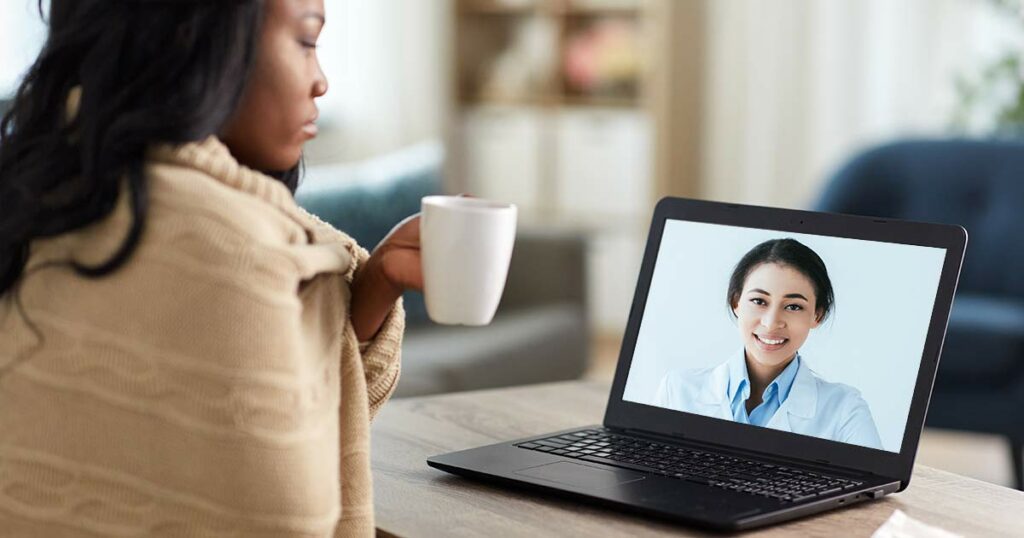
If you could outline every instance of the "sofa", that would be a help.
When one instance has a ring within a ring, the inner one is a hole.
[[[820,210],[879,217],[938,222],[965,226],[970,236],[926,421],[927,426],[1001,435],[1007,440],[1014,472],[1014,485],[1021,490],[1024,486],[1024,288],[1024,142],[1016,141],[954,139],[903,141],[872,148],[852,158],[830,180],[815,207]]]
[[[412,396],[573,379],[580,377],[587,365],[590,337],[586,299],[586,238],[579,233],[519,226],[505,291],[493,322],[487,327],[440,326],[428,320],[422,294],[408,291],[403,297],[407,313],[407,328],[402,350],[402,374],[394,397]],[[300,205],[354,238],[370,251],[401,219],[418,212],[421,197],[443,192],[444,149],[438,142],[426,142],[360,163],[308,167],[295,197]]]

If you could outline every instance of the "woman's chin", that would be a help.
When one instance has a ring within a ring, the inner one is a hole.
[[[785,363],[796,353],[789,349],[790,346],[786,345],[776,350],[768,351],[761,349],[754,343],[755,348],[753,350],[749,344],[746,350],[748,357],[765,366],[774,367]]]
[[[301,149],[296,152],[283,153],[268,160],[269,166],[263,168],[264,171],[271,174],[278,174],[286,172],[298,166],[301,160]]]

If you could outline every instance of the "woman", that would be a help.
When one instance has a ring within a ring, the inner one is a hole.
[[[0,134],[0,530],[14,536],[202,535],[261,536],[366,536],[374,532],[369,456],[369,422],[397,384],[404,315],[399,297],[404,288],[421,288],[418,219],[404,221],[370,255],[342,233],[301,210],[293,200],[303,143],[316,135],[316,100],[328,90],[315,45],[325,20],[322,0],[161,1],[51,0],[48,41],[22,83]]]
[[[758,244],[740,260],[732,273],[727,294],[727,303],[736,320],[743,346],[726,362],[711,368],[670,372],[663,379],[658,390],[655,405],[688,412],[879,449],[881,443],[868,406],[857,390],[847,385],[825,381],[813,371],[799,353],[811,330],[818,327],[834,309],[834,292],[824,263],[814,251],[794,239],[777,239]]]

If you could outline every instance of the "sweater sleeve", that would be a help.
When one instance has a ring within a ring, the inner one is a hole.
[[[385,319],[380,329],[374,338],[366,342],[360,342],[358,347],[364,367],[367,389],[370,420],[374,418],[381,407],[390,397],[396,388],[400,373],[401,348],[405,326],[405,314],[401,298],[399,298]],[[352,242],[352,253],[357,263],[347,277],[350,283],[355,271],[370,258],[369,251]]]

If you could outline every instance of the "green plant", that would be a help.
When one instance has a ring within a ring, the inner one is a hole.
[[[961,75],[956,78],[955,85],[958,101],[953,113],[952,124],[954,130],[961,132],[976,132],[979,127],[993,135],[1004,136],[1024,137],[1024,65],[1021,58],[1024,49],[1007,50],[972,77]],[[993,6],[1020,23],[1024,32],[1024,0],[988,0]]]
[[[989,0],[991,4],[995,5],[997,7],[1005,10],[1014,15],[1018,15],[1021,13],[1022,5],[1021,0]]]

